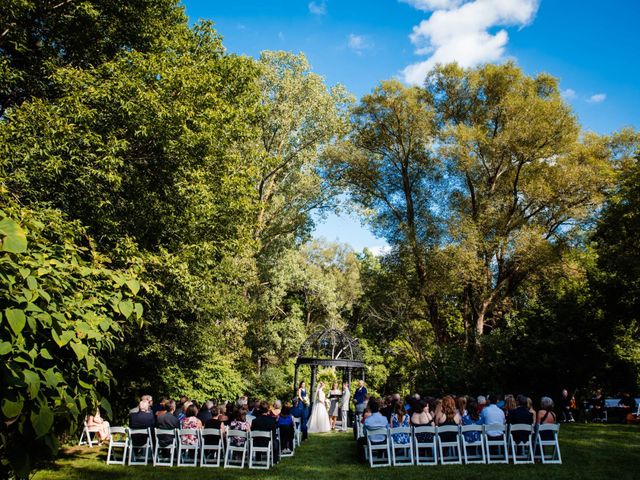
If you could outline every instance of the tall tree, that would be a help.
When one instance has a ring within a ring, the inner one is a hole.
[[[442,340],[445,334],[444,326],[440,323],[432,280],[429,273],[427,256],[439,239],[439,227],[432,208],[439,178],[439,161],[433,154],[433,144],[437,134],[434,109],[429,95],[421,88],[404,86],[396,81],[385,81],[370,94],[365,96],[352,113],[353,130],[348,140],[327,152],[332,165],[332,173],[346,187],[355,203],[371,214],[368,219],[376,233],[385,238],[393,246],[399,249],[410,277],[412,292],[425,303],[429,311],[428,317],[437,337]]]
[[[609,139],[591,134],[582,135],[575,117],[560,96],[556,79],[543,73],[531,79],[512,63],[501,65],[490,65],[468,70],[452,65],[436,68],[426,80],[426,89],[435,101],[442,142],[439,151],[448,168],[449,200],[445,206],[450,220],[450,239],[462,249],[473,253],[466,268],[464,300],[469,307],[468,325],[477,337],[483,334],[492,310],[506,301],[529,276],[559,259],[565,247],[579,227],[592,219],[612,181],[611,152],[608,146]]]

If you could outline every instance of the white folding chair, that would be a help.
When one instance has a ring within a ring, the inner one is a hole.
[[[279,427],[278,430],[280,450],[280,456],[283,457],[293,457],[295,453],[296,443],[296,431],[294,426],[293,436],[293,440],[291,443],[292,448],[290,451],[286,452],[286,451],[282,449],[283,445],[282,440],[282,427]]]
[[[414,458],[412,440],[412,431],[410,427],[395,427],[390,429],[391,450],[392,458],[392,466],[409,466],[414,464]],[[396,442],[396,438],[400,439],[399,435],[406,435],[407,441],[404,443]]]
[[[509,426],[508,440],[512,459],[514,464],[527,464],[534,463],[533,447],[532,442],[533,426],[530,424],[513,424]]]
[[[85,444],[92,448],[94,444],[99,444],[99,439],[92,438],[92,434],[96,434],[101,428],[97,426],[89,427],[86,418],[83,423],[83,427],[79,441],[79,445],[81,446]]]
[[[127,429],[123,427],[110,427],[110,437],[106,464],[115,464],[126,465],[127,453],[129,442]],[[117,458],[117,449],[122,449],[122,455],[121,460]]]
[[[249,446],[248,435],[246,431],[236,430],[229,430],[227,433],[227,441],[226,446],[224,468],[242,468],[244,467],[247,451]],[[232,441],[234,439],[244,439],[242,446],[234,445]],[[241,457],[239,461],[234,456],[237,452]]]
[[[176,430],[170,429],[172,430],[155,429],[155,442],[153,458],[153,466],[173,466],[177,440],[176,435]],[[168,454],[168,461],[167,458],[167,452]]]
[[[294,448],[301,445],[302,441],[301,421],[300,418],[293,417],[294,427]]]
[[[483,437],[483,429],[482,425],[470,424],[472,425],[463,425],[461,428],[461,434],[463,458],[465,464],[486,464],[486,458]]]
[[[224,444],[220,429],[206,428],[201,431],[200,465],[203,467],[220,467],[224,453]]]
[[[436,433],[438,444],[438,451],[441,464],[461,464],[462,460],[459,435],[459,426],[455,425],[445,425],[437,427]]]
[[[389,427],[382,428],[366,429],[367,447],[369,463],[371,468],[387,466],[391,466],[391,457],[389,433]],[[371,440],[373,436],[381,437],[385,440],[379,440],[374,442]],[[375,454],[379,452],[379,456]]]
[[[436,465],[438,462],[437,443],[436,436],[436,427],[430,426],[415,426],[413,429],[413,437],[415,461],[416,465]]]
[[[484,438],[486,456],[488,464],[497,463],[508,463],[508,454],[507,445],[506,426],[502,424],[492,424],[488,425],[484,425],[483,440]]]
[[[562,464],[561,456],[558,437],[560,426],[559,424],[539,424],[535,435],[534,452],[534,458],[539,460],[544,464]],[[549,454],[545,452],[545,447],[552,447],[551,453]],[[547,432],[554,438],[550,439],[546,439],[547,435],[544,434]]]
[[[152,451],[151,433],[149,428],[145,429],[129,429],[129,465],[148,465],[149,457]]]
[[[272,444],[273,440],[271,431],[250,431],[249,450],[249,469],[268,469],[273,465]],[[254,441],[257,439],[268,439],[267,445],[261,446],[257,446]],[[264,457],[264,460],[258,457]]]
[[[178,434],[178,453],[177,466],[190,466],[194,467],[198,465],[198,455],[200,444],[200,433],[198,429],[179,429]],[[193,454],[193,458],[191,458],[191,454]]]

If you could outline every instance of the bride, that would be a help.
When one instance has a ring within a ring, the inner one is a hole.
[[[308,433],[320,433],[329,432],[331,429],[330,421],[325,403],[325,395],[323,389],[325,383],[320,382],[315,394],[314,399],[311,416],[308,422]]]

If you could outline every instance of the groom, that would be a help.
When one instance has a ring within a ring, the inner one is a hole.
[[[343,382],[343,387],[341,401],[341,431],[346,432],[347,430],[348,419],[349,411],[349,403],[351,394],[349,388],[349,382]]]

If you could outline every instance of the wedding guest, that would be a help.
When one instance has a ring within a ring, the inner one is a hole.
[[[159,416],[165,414],[167,410],[167,404],[169,400],[169,398],[165,396],[161,396],[158,405],[152,405],[152,412],[157,416]]]
[[[606,411],[606,405],[605,398],[603,394],[602,390],[598,389],[595,396],[591,401],[592,407],[592,420],[596,420],[600,421],[604,420]]]
[[[250,431],[250,427],[246,419],[246,410],[243,408],[239,408],[235,413],[233,421],[231,421],[229,429],[231,430]],[[231,437],[231,443],[232,445],[241,447],[245,445],[247,439],[238,437]]]
[[[535,420],[537,413],[533,407],[533,403],[531,398],[530,397],[526,397],[527,403],[527,408],[530,412],[532,415],[535,423]]]
[[[462,395],[458,397],[457,396],[456,402],[458,418],[460,419],[466,415],[467,415],[466,404],[467,406],[467,397],[463,395]]]
[[[186,408],[185,413],[185,418],[181,422],[181,429],[194,429],[199,430],[203,428],[203,425],[201,421],[197,416],[198,412],[196,405],[192,404]],[[197,444],[198,440],[198,435],[192,434],[186,434],[181,436],[182,444],[189,445],[193,445]]]
[[[255,417],[251,424],[251,431],[263,431],[272,433],[271,444],[273,459],[274,463],[279,463],[279,457],[280,447],[277,434],[278,425],[276,419],[269,414],[269,405],[265,400],[259,403],[257,408],[254,408]],[[254,445],[258,447],[265,447],[268,445],[269,439],[259,437],[254,439]]]
[[[507,423],[511,425],[518,424],[523,424],[532,425],[534,422],[534,417],[529,410],[527,406],[527,398],[523,395],[518,395],[516,402],[517,406],[515,409],[510,410],[507,419]],[[521,443],[525,442],[529,439],[530,433],[526,432],[513,432],[513,438],[516,443]]]
[[[424,400],[414,400],[412,410],[413,412],[410,419],[411,424],[416,427],[423,426],[430,426],[433,424],[433,420],[428,402]],[[432,434],[422,432],[420,433],[416,433],[416,440],[421,443],[425,443],[432,440]]]
[[[234,418],[235,418],[235,413],[233,405],[231,402],[227,402],[225,406],[225,409],[221,414],[220,418],[226,426],[229,426]],[[246,409],[247,408],[243,407],[238,410],[245,410],[246,413]]]
[[[368,404],[368,408],[371,412],[370,416],[367,417],[364,422],[364,428],[367,430],[371,430],[379,428],[388,428],[388,420],[379,412],[380,402],[377,398],[370,398]],[[366,435],[357,440],[358,458],[363,462],[365,461],[364,448],[367,442]],[[379,434],[373,434],[368,436],[372,443],[381,443],[386,441],[386,436]]]
[[[391,415],[390,428],[404,427],[409,427],[410,423],[410,418],[405,409],[404,408],[404,404],[401,400],[394,403],[394,411]],[[410,435],[406,433],[397,433],[392,435],[395,443],[400,444],[408,444],[410,441]]]
[[[179,411],[177,416],[181,423],[187,415],[187,413],[186,415],[187,410],[193,403],[189,400],[187,400],[182,406],[182,408],[180,412]]]
[[[282,452],[286,454],[290,453],[294,447],[293,443],[294,439],[294,429],[293,416],[291,413],[291,405],[288,401],[282,408],[281,412],[277,419],[277,422],[280,433],[280,437],[282,444]]]
[[[504,398],[504,404],[503,408],[502,408],[505,414],[505,418],[509,418],[508,417],[511,411],[517,408],[517,404],[514,396],[510,394],[506,394]]]
[[[150,410],[150,406],[147,400],[142,400],[139,404],[137,411],[130,414],[129,424],[129,428],[134,430],[137,429],[149,429],[153,430],[155,426],[155,420],[156,418]],[[130,436],[132,444],[137,447],[144,446],[147,441],[147,435],[134,434]]]
[[[153,396],[145,394],[140,397],[140,402],[145,400],[148,404],[150,409],[153,404],[152,397]],[[135,413],[139,412],[139,404],[138,406],[130,410],[130,413]]]
[[[442,399],[435,399],[434,404],[433,413],[433,417],[434,425],[439,425],[443,424],[446,420],[446,416],[443,411],[442,403]]]
[[[211,412],[210,411],[213,406],[213,401],[209,400],[210,401],[205,402],[198,413],[197,417],[199,418],[203,425],[209,420],[212,418]]]
[[[108,442],[110,438],[110,426],[107,421],[102,419],[99,407],[97,408],[95,414],[87,416],[87,424],[88,428],[96,431],[98,437],[99,443]]]
[[[553,424],[557,423],[556,415],[554,412],[554,401],[549,397],[545,396],[541,398],[540,404],[541,408],[538,412],[536,419],[536,424]],[[541,434],[541,440],[553,440],[553,432],[547,432],[543,431]]]
[[[476,401],[471,397],[466,410],[467,414],[461,417],[461,425],[482,425],[483,422],[480,416],[479,406]],[[465,432],[465,440],[471,443],[479,441],[481,438],[481,432]]]
[[[180,428],[180,422],[174,414],[176,409],[176,403],[174,400],[170,400],[164,405],[167,410],[165,414],[156,417],[156,430],[168,430],[172,431]],[[160,447],[166,447],[172,444],[174,440],[174,435],[160,435],[158,436]]]
[[[273,404],[271,408],[269,413],[272,417],[276,418],[280,415],[282,408],[282,403],[281,401],[277,399]]]
[[[486,405],[486,397],[482,395],[477,396],[477,400],[478,410],[480,414],[485,407]]]
[[[504,411],[497,406],[498,399],[497,395],[492,394],[488,396],[487,405],[482,411],[481,416],[484,425],[497,424],[505,425],[505,416]],[[497,430],[487,431],[487,435],[492,439],[501,438],[503,433]]]

